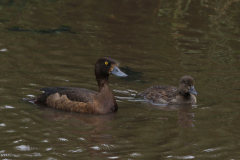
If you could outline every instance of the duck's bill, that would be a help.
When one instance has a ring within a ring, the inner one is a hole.
[[[128,75],[122,72],[118,67],[114,66],[114,68],[110,73],[115,75],[119,77],[127,77]]]
[[[189,90],[189,92],[195,95],[197,95],[198,94],[195,89],[194,86],[191,86]]]

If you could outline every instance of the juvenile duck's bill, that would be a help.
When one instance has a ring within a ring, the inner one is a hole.
[[[114,68],[110,73],[115,75],[119,77],[127,77],[128,75],[122,72],[118,67],[114,66]]]
[[[189,92],[195,95],[197,95],[198,94],[195,89],[194,86],[191,86],[189,90]]]

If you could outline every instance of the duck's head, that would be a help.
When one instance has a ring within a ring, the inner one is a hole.
[[[192,93],[190,94],[196,95],[198,94],[195,89],[194,86],[194,79],[190,76],[183,76],[180,81],[179,85],[179,89],[182,95],[183,93],[183,95],[187,94]]]
[[[95,75],[97,76],[106,77],[104,76],[109,76],[111,74],[115,75],[119,77],[125,77],[128,75],[124,73],[118,68],[118,66],[117,62],[113,59],[108,57],[103,57],[99,59],[98,60],[95,65]]]

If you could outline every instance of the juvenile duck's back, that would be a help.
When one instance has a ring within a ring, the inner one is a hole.
[[[171,86],[153,86],[138,94],[142,97],[155,103],[168,104],[176,99],[178,94],[179,94],[178,89],[178,88]]]

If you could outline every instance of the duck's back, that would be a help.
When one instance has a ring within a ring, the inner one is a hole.
[[[179,93],[178,88],[171,86],[153,86],[138,94],[142,97],[155,103],[168,104],[170,104],[175,101],[178,97]]]
[[[40,89],[45,92],[46,93],[44,93],[37,97],[36,102],[39,103],[46,103],[47,97],[55,93],[59,93],[61,95],[66,95],[69,100],[74,101],[83,102],[87,103],[88,102],[92,102],[94,98],[94,97],[97,93],[97,92],[89,90],[84,88],[66,87],[47,87]]]

